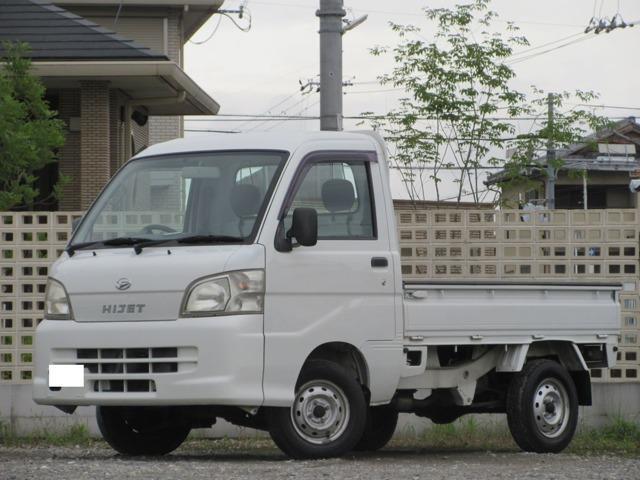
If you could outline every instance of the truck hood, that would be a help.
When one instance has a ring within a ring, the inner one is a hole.
[[[50,276],[64,285],[69,297],[74,318],[78,322],[174,320],[179,317],[181,303],[187,288],[194,280],[227,271],[264,268],[265,260],[263,245],[218,245],[145,248],[138,256],[131,248],[79,250],[71,258],[65,253],[52,267]]]

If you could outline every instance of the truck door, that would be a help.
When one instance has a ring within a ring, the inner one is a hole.
[[[376,198],[376,192],[382,192],[381,175],[374,155],[365,153],[322,153],[305,156],[293,175],[289,171],[285,178],[291,178],[286,196],[279,206],[278,219],[284,222],[285,231],[290,228],[293,210],[298,207],[312,207],[318,212],[318,243],[312,247],[296,247],[290,252],[280,252],[275,249],[273,236],[266,245],[265,356],[265,398],[291,399],[297,375],[308,354],[319,345],[329,342],[346,342],[362,349],[367,341],[393,339],[395,331],[393,270],[388,230],[383,207],[376,209],[376,203],[384,205],[383,198]]]

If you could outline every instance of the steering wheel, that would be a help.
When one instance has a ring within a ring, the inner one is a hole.
[[[142,232],[144,233],[151,234],[153,230],[158,230],[162,232],[169,233],[173,233],[177,231],[165,225],[159,224],[150,224],[143,227]]]

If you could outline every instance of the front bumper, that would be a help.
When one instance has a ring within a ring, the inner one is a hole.
[[[35,364],[33,396],[36,403],[50,405],[217,405],[260,406],[263,401],[262,381],[263,359],[263,316],[253,314],[179,319],[174,321],[134,322],[97,322],[85,323],[73,321],[45,320],[37,327],[35,341]],[[48,369],[51,364],[84,364],[84,387],[48,388]]]

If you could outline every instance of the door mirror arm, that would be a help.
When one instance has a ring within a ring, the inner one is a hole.
[[[288,233],[291,231],[285,233],[284,226],[284,219],[281,219],[276,232],[275,241],[275,247],[276,251],[285,253],[287,252],[291,252],[293,248],[293,243],[291,238]]]

